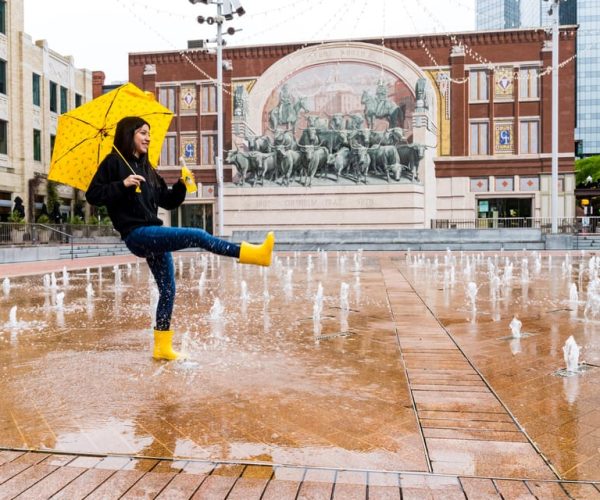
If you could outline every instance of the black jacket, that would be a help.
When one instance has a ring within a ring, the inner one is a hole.
[[[141,226],[162,225],[162,221],[157,217],[158,207],[170,210],[178,207],[184,201],[186,193],[185,185],[181,180],[170,189],[156,171],[144,161],[139,162],[134,158],[128,159],[130,166],[134,169],[135,173],[143,176],[147,180],[141,184],[142,193],[136,193],[134,186],[128,188],[123,184],[123,180],[133,173],[117,154],[111,153],[102,161],[87,190],[86,199],[92,205],[107,207],[108,214],[116,230],[121,234],[121,238],[125,239],[132,230]]]

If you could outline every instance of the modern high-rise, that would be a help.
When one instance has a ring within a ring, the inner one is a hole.
[[[478,30],[497,29],[509,29],[516,28],[521,26],[520,13],[520,0],[477,0],[476,15],[476,26]]]
[[[600,0],[563,0],[560,5],[559,18],[561,25],[578,25],[577,40],[577,59],[576,126],[575,135],[578,156],[590,156],[600,154],[600,92],[600,73],[597,68],[600,55]],[[515,21],[514,5],[507,9],[505,0],[476,0],[476,29],[507,29]],[[550,26],[553,20],[549,12],[552,2],[544,0],[521,0],[510,3],[518,5],[519,21],[514,27]],[[560,60],[564,59],[559,55]]]

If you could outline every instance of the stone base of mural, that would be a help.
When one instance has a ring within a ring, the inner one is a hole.
[[[409,229],[429,227],[425,220],[424,201],[424,187],[419,184],[392,184],[365,186],[315,186],[311,188],[298,187],[282,188],[258,188],[226,186],[224,190],[224,233],[230,236],[234,231],[245,230],[269,230],[344,229]]]

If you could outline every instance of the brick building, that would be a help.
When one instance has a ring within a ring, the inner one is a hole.
[[[224,234],[243,229],[411,228],[430,227],[433,220],[517,217],[550,217],[551,179],[551,46],[548,34],[539,28],[386,38],[369,40],[224,48],[225,159],[229,150],[240,153],[268,171],[274,161],[274,174],[263,179],[256,173],[245,178],[240,166],[226,165],[224,180]],[[161,101],[176,113],[161,156],[160,171],[168,179],[176,179],[179,156],[184,156],[203,188],[171,215],[171,223],[199,225],[213,231],[216,177],[214,163],[217,127],[215,73],[215,56],[200,50],[129,54],[129,81],[156,94]],[[574,124],[576,27],[564,26],[560,38],[560,103],[558,217],[574,217]],[[310,188],[308,178],[293,172],[286,186],[282,159],[265,160],[258,145],[266,140],[267,151],[298,149],[304,151],[312,136],[315,148],[326,148]],[[359,177],[360,147],[367,149],[371,164],[363,181]],[[335,170],[338,163],[343,174],[336,179]],[[297,145],[286,142],[286,131]],[[285,116],[294,116],[294,122],[285,122]]]

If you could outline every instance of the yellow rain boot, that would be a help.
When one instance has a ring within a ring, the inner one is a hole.
[[[171,330],[166,331],[154,330],[154,346],[153,357],[156,359],[162,359],[173,360],[178,359],[181,355],[172,349],[172,343],[173,331]]]
[[[271,262],[272,253],[275,241],[274,233],[271,230],[267,235],[263,243],[259,245],[250,244],[245,241],[241,243],[241,246],[239,258],[239,262],[245,264],[252,264],[264,266],[270,266]]]

